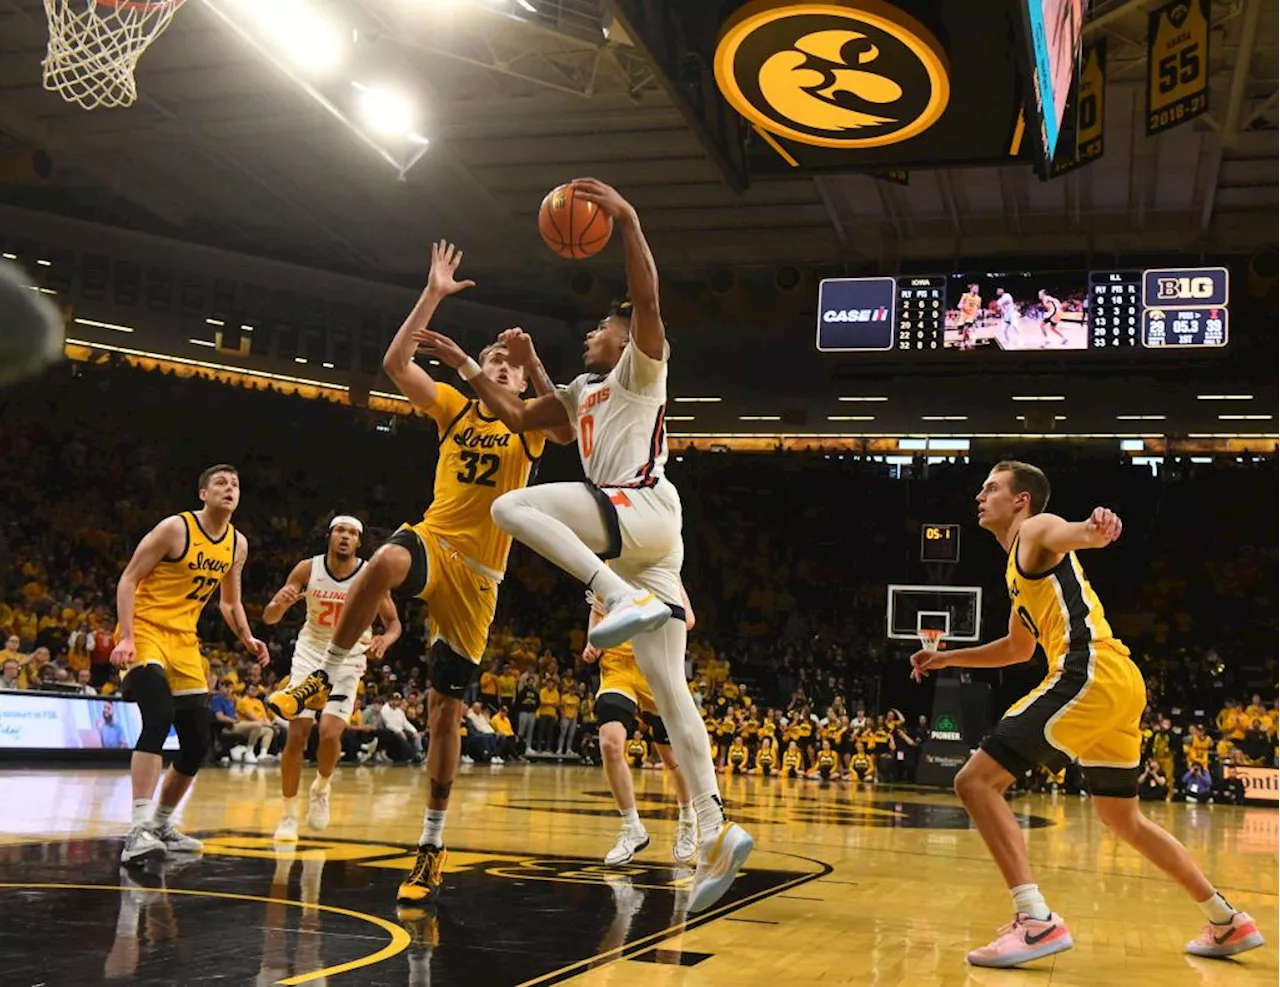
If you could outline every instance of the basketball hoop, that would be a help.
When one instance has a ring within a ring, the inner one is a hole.
[[[87,110],[130,106],[138,99],[134,71],[143,52],[165,29],[183,0],[43,0],[50,34],[43,64],[44,88]]]
[[[936,652],[944,635],[943,629],[932,629],[922,628],[917,632],[923,649],[932,652]]]

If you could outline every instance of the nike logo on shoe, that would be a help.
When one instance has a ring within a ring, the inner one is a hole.
[[[1046,929],[1040,933],[1033,936],[1029,931],[1024,936],[1024,941],[1027,945],[1032,946],[1036,945],[1059,928],[1056,924]]]
[[[1211,936],[1216,945],[1224,945],[1237,931],[1236,927],[1233,925],[1221,936],[1214,934]]]

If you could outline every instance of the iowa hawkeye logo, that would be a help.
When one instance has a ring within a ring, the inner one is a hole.
[[[927,130],[943,115],[949,100],[949,81],[941,47],[926,28],[902,12],[878,0],[779,3],[775,0],[760,0],[742,9],[724,26],[715,56],[715,75],[722,94],[735,109],[761,129],[801,143],[830,148],[872,148],[905,141]]]

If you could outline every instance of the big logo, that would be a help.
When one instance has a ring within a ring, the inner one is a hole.
[[[950,99],[949,81],[942,47],[924,26],[895,8],[875,0],[779,3],[775,0],[760,0],[739,10],[723,28],[715,56],[715,75],[721,93],[736,110],[763,130],[801,143],[830,148],[872,148],[905,141],[927,130],[941,117]]]

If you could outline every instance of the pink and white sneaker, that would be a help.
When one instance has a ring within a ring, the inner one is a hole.
[[[1046,921],[1037,920],[1023,913],[1018,913],[1012,922],[1000,929],[995,940],[989,944],[969,952],[967,959],[970,964],[978,967],[1007,968],[1014,967],[1070,949],[1074,943],[1068,928],[1060,916],[1055,913]]]
[[[1247,913],[1236,911],[1229,923],[1221,925],[1211,923],[1206,925],[1199,936],[1187,944],[1186,951],[1196,956],[1221,958],[1238,954],[1264,945],[1264,941],[1255,922]]]

